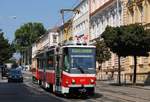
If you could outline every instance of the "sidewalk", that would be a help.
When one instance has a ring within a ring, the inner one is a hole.
[[[8,82],[7,77],[3,77],[3,80],[1,76],[0,75],[0,83],[7,83]],[[1,73],[0,72],[0,74],[1,74]]]
[[[134,84],[133,86],[131,82],[128,82],[128,84],[124,84],[123,81],[121,86],[133,88],[138,88],[146,90],[150,90],[150,85],[148,86],[145,85],[145,87],[143,84],[139,83],[135,86]],[[113,86],[118,86],[115,81],[111,80],[113,81],[97,81],[96,84],[97,86],[101,85],[105,85],[108,86],[106,85]]]

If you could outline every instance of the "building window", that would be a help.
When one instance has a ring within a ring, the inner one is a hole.
[[[57,43],[57,36],[55,35],[53,35],[53,43]]]
[[[131,22],[129,23],[134,23],[134,13],[133,9],[131,9],[129,10],[130,14],[130,16],[131,18],[130,17]]]
[[[138,6],[140,14],[140,19],[142,23],[143,20],[143,12],[144,14],[143,10],[143,6],[141,5]]]

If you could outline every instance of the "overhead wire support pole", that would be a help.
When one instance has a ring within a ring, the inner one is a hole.
[[[64,33],[64,30],[65,26],[64,28],[65,20],[64,13],[68,11],[70,12],[79,13],[81,11],[74,9],[61,9],[60,12],[62,16],[62,22],[63,20],[62,25],[63,28],[61,29],[63,29],[62,32],[61,39],[63,43],[63,37],[62,37]]]
[[[79,10],[71,9],[61,9],[60,12],[62,15],[63,25],[65,23],[64,16],[64,12],[71,11],[72,12],[79,13]]]

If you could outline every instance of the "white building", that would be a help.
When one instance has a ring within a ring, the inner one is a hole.
[[[32,46],[32,68],[36,68],[36,58],[35,58],[39,51],[40,52],[42,50],[43,50],[50,47],[50,46],[54,46],[58,44],[58,35],[57,28],[52,28],[54,29],[50,29],[49,28],[48,33],[45,34],[40,37]]]
[[[117,5],[117,1],[122,1],[120,0],[89,0],[91,1],[90,6],[90,16],[91,14],[90,21],[90,28],[91,40],[92,40],[100,36],[104,31],[107,26],[107,25],[115,27],[123,24],[123,14],[122,10],[123,8],[120,2],[118,6]]]
[[[86,37],[87,42],[89,38],[89,0],[83,0],[79,3],[81,4],[79,4],[73,9],[78,10],[79,10],[79,13],[76,13],[73,18],[73,23],[72,21],[73,25],[73,38],[75,41],[76,37],[80,37],[85,38]]]
[[[112,26],[114,27],[118,26],[123,25],[123,2],[120,2],[124,0],[90,0],[90,30],[91,38],[90,40],[92,44],[96,38],[100,37],[100,35],[104,32],[106,27],[108,26]],[[111,53],[111,58],[107,61],[103,63],[102,64],[102,68],[98,71],[97,75],[97,79],[101,79],[103,80],[109,78],[109,75],[113,76],[116,80],[118,65],[118,56],[115,54]],[[122,59],[121,57],[121,65],[123,65],[124,61],[123,57]]]

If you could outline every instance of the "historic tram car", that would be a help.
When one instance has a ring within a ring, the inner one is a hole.
[[[38,84],[46,88],[49,88],[52,92],[64,94],[76,94],[83,93],[87,95],[92,95],[94,92],[94,90],[96,82],[96,77],[95,73],[96,73],[95,69],[96,65],[95,54],[95,46],[81,45],[65,45],[67,46],[56,47],[52,47],[42,52],[37,55],[37,67],[35,72],[33,75],[33,79],[36,80],[37,80]]]

